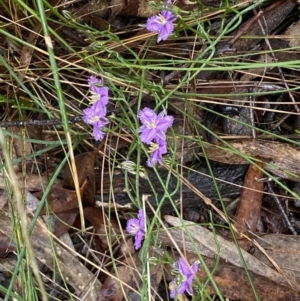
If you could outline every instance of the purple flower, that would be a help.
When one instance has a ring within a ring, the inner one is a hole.
[[[88,124],[92,124],[92,125],[99,121],[101,119],[105,118],[106,114],[106,106],[103,105],[101,101],[96,101],[92,106],[88,108],[83,110],[84,115],[83,117],[83,121]]]
[[[139,249],[141,247],[141,243],[142,241],[145,236],[145,215],[143,210],[141,209],[139,209],[138,218],[133,218],[128,220],[126,229],[130,234],[135,235],[135,249]]]
[[[143,125],[142,125],[137,131],[141,133],[140,135],[141,141],[145,143],[150,144],[152,140],[159,138],[160,139],[166,140],[166,138],[165,133],[170,126],[172,126],[174,118],[171,116],[166,115],[165,111],[163,111],[159,114],[157,115],[152,109],[148,108],[145,108],[139,112],[138,116]]]
[[[161,164],[162,164],[162,155],[167,153],[167,142],[164,140],[159,138],[155,138],[153,143],[152,141],[151,144],[150,148],[151,158],[147,161],[147,165],[150,167],[151,167],[158,162]]]
[[[108,93],[108,87],[104,86],[102,86],[103,82],[103,80],[102,79],[98,79],[94,76],[90,76],[88,80],[88,84],[90,88],[92,94],[90,98],[90,101],[92,104],[97,102],[100,101],[103,106],[106,106],[108,103],[109,98]]]
[[[171,12],[167,10],[163,10],[160,14],[148,18],[146,27],[148,31],[152,32],[156,32],[158,33],[158,37],[157,42],[163,41],[168,39],[167,38],[173,33],[174,29],[174,24],[172,23],[176,20],[176,16]],[[168,1],[167,4],[170,4],[171,1]]]
[[[90,103],[92,104],[98,102],[99,102],[103,105],[101,106],[105,106],[108,104],[109,98],[108,91],[108,87],[102,86],[104,87],[97,87],[93,90],[98,91],[96,92],[92,91],[91,94],[90,99]]]
[[[84,110],[83,111],[83,120],[85,123],[93,125],[93,137],[97,140],[102,140],[105,134],[102,130],[108,123],[108,119],[105,117],[107,112],[106,107],[108,103],[109,99],[108,94],[108,87],[102,86],[103,81],[100,78],[100,80],[93,76],[90,76],[88,80],[89,85],[92,93],[91,102],[92,106]]]
[[[173,264],[173,266],[176,270],[177,275],[175,279],[171,282],[171,286],[172,288],[170,293],[170,297],[174,299],[177,294],[182,294],[186,291],[188,294],[192,295],[193,293],[192,285],[193,279],[199,268],[199,266],[200,262],[198,260],[194,262],[192,266],[190,267],[187,263],[185,259],[181,258],[177,262]]]
[[[93,136],[96,141],[99,141],[103,139],[105,134],[102,130],[108,123],[108,119],[106,117],[105,119],[106,109],[99,105],[97,106],[97,102],[91,107],[84,110],[83,111],[84,115],[83,116],[83,120],[85,123],[93,125]],[[97,111],[96,107],[99,107]]]

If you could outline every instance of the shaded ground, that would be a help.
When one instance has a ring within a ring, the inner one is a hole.
[[[299,67],[299,10],[294,1],[239,1],[233,2],[205,1],[188,4],[184,1],[177,1],[168,7],[177,17],[174,34],[166,41],[156,44],[157,36],[145,29],[146,19],[164,9],[157,0],[155,8],[145,1],[126,3],[108,0],[70,3],[53,1],[41,12],[33,14],[33,3],[3,3],[0,9],[1,77],[0,87],[2,120],[0,137],[2,162],[0,182],[1,266],[0,291],[5,301],[17,296],[21,300],[151,300],[169,300],[169,283],[175,278],[173,262],[182,257],[191,265],[197,260],[201,260],[201,267],[194,278],[193,300],[296,300],[300,298],[298,257],[300,224],[299,211],[299,188],[300,166],[299,143],[299,94],[298,89]],[[151,169],[147,165],[149,145],[141,143],[137,129],[140,125],[137,114],[145,106],[175,117],[174,125],[167,132],[168,151],[162,164]],[[91,74],[102,77],[110,98],[107,115],[109,121],[104,141],[98,142],[91,137],[91,128],[82,122],[82,111],[88,106],[90,94],[86,81]],[[125,231],[127,220],[135,216],[140,207],[147,213],[147,232],[141,250],[134,249],[134,238]],[[53,47],[53,56],[46,46],[42,24],[38,16],[45,14]],[[178,300],[191,300],[191,295],[178,295]],[[27,225],[31,236],[27,238]]]

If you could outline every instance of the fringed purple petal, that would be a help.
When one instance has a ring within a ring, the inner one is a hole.
[[[134,235],[136,234],[139,229],[139,220],[135,218],[132,218],[127,221],[126,231],[131,234]]]
[[[160,21],[161,23],[159,16],[153,16],[149,18],[148,18],[146,26],[147,30],[151,32],[159,32],[161,27]]]
[[[140,138],[143,143],[150,144],[153,139],[157,137],[157,130],[155,129],[147,129],[143,130],[140,136]]]
[[[88,80],[88,84],[90,88],[95,84],[98,83],[101,85],[102,85],[102,80],[97,78],[98,77],[96,77],[92,75],[91,75]]]

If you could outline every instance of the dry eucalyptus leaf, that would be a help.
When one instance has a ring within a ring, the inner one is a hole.
[[[79,186],[83,185],[83,184],[87,178],[91,176],[94,172],[95,152],[86,152],[75,156],[75,162],[77,171]],[[71,170],[70,169],[70,165],[66,164],[63,169],[62,173],[63,177],[63,184],[62,182],[63,187],[71,189],[75,189],[74,182],[74,176]]]
[[[212,160],[215,161],[228,164],[248,164],[250,163],[237,153],[240,152],[247,156],[256,157],[260,157],[262,161],[265,165],[265,169],[269,172],[277,176],[295,181],[300,181],[300,151],[295,147],[286,143],[259,139],[255,140],[247,140],[230,142],[234,152],[226,147],[204,143],[205,152],[207,157]],[[201,152],[200,155],[204,156]]]
[[[137,269],[135,269],[135,262],[139,260],[138,257],[138,253],[134,254],[129,251],[134,248],[132,238],[124,244],[128,248],[121,247],[121,251],[125,251],[124,255],[124,259],[121,266],[120,264],[115,270],[111,271],[112,276],[108,275],[103,284],[99,292],[97,301],[123,301],[123,292],[126,296],[128,295],[129,287],[128,285],[124,285],[122,283],[129,284],[131,279],[137,277]]]
[[[78,208],[78,202],[77,195],[75,191],[62,188],[57,186],[53,186],[50,191],[48,196],[48,200],[47,207],[49,208],[50,212],[56,213],[60,213],[68,211],[74,209]],[[39,192],[35,193],[35,197],[42,198],[43,194],[44,194],[42,190],[41,192]],[[41,212],[42,215],[46,214],[47,212],[45,207],[44,207]]]
[[[123,295],[122,290],[127,295],[128,290],[127,286],[124,286],[121,290],[120,283],[118,280],[123,281],[128,281],[127,277],[124,279],[112,277],[108,276],[104,282],[99,292],[98,296],[97,301],[123,301]],[[126,267],[119,267],[121,268],[117,268],[117,273],[123,275],[124,277],[124,273],[126,276]],[[127,275],[131,275],[128,272]],[[125,274],[124,272],[125,269]]]
[[[77,155],[75,158],[75,162],[77,171],[79,185],[83,191],[82,198],[82,202],[86,205],[93,205],[95,197],[95,180],[94,165],[96,152],[88,152]],[[63,178],[63,182],[62,184],[64,188],[72,189],[74,190],[75,188],[73,175],[68,164],[67,163],[64,167],[62,174]],[[83,184],[85,186],[83,190],[82,188]]]
[[[118,239],[118,236],[120,236],[120,231],[118,221],[112,216],[108,217],[106,213],[101,209],[92,207],[84,207],[84,217],[94,228],[100,241],[101,251],[105,251],[109,249],[109,245],[113,245]]]

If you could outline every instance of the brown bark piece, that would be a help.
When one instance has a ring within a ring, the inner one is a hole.
[[[248,156],[255,157],[259,156],[265,164],[265,169],[277,176],[296,181],[300,181],[300,153],[298,149],[287,143],[256,139],[255,141],[251,140],[242,140],[229,142],[234,150],[236,151],[234,152],[226,147],[222,147],[205,143],[204,145],[206,154],[209,159],[219,162],[229,164],[247,164],[250,163],[241,156],[237,154],[237,151],[242,153]]]
[[[252,232],[256,232],[257,225],[260,215],[262,203],[263,189],[264,181],[259,181],[263,176],[263,171],[261,170],[263,167],[263,162],[257,162],[257,164],[260,168],[260,169],[254,165],[250,165],[245,178],[239,203],[235,217],[236,225],[237,229],[244,233],[248,230]]]

